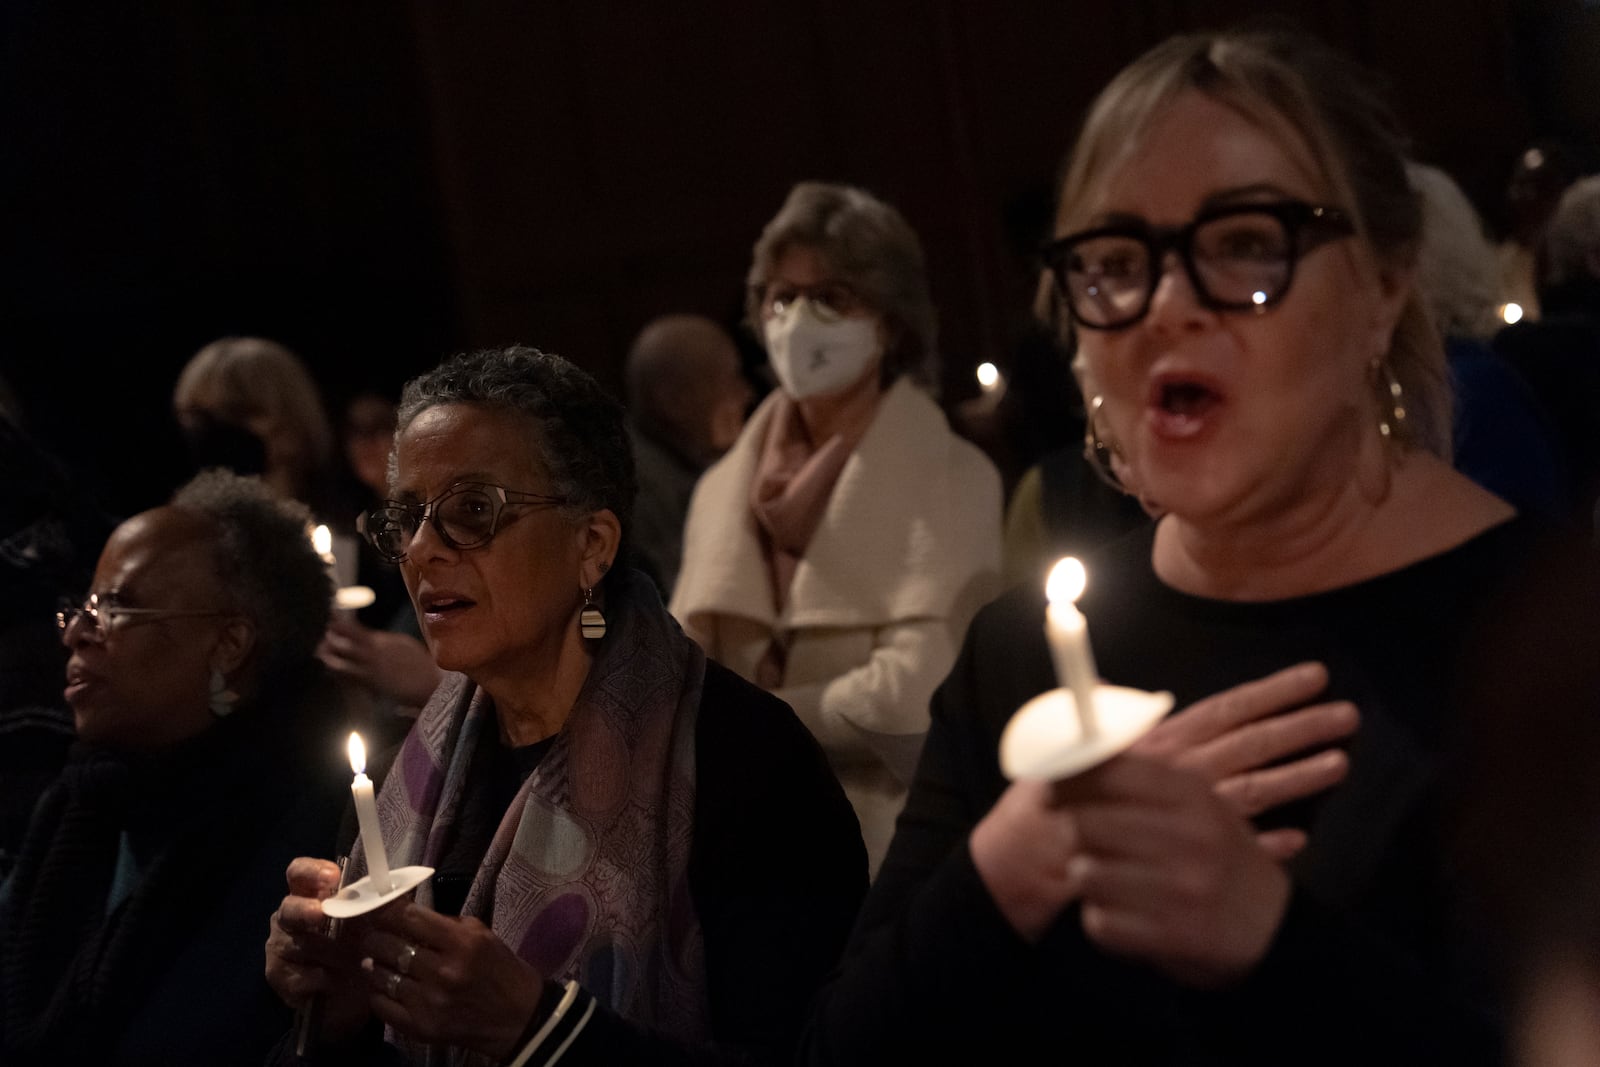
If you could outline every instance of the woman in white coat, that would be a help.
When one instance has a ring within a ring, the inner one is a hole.
[[[927,731],[929,698],[950,668],[972,614],[1000,589],[1002,490],[997,469],[981,451],[952,431],[941,409],[922,387],[933,362],[934,316],[919,239],[895,208],[856,188],[808,181],[796,186],[755,245],[746,310],[780,385],[758,407],[730,452],[701,477],[689,509],[681,574],[669,607],[709,655],[789,702],[821,742],[858,815],[874,875],[890,838]]]

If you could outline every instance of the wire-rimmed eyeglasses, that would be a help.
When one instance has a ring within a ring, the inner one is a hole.
[[[464,482],[452,485],[432,500],[420,503],[389,501],[362,514],[357,521],[358,530],[387,562],[398,563],[405,559],[409,547],[422,523],[428,522],[447,547],[460,550],[482,547],[495,536],[506,508],[515,506],[556,507],[569,503],[565,498],[514,490],[488,483]]]
[[[1356,233],[1350,217],[1339,208],[1289,201],[1232,204],[1208,209],[1182,227],[1154,227],[1138,221],[1112,223],[1067,235],[1045,244],[1040,252],[1076,324],[1094,330],[1114,330],[1130,326],[1146,316],[1163,272],[1166,252],[1175,251],[1200,303],[1213,311],[1263,310],[1281,301],[1288,292],[1298,258],[1323,243]]]
[[[154,621],[166,618],[193,617],[216,617],[227,613],[215,610],[144,608],[124,606],[91,593],[80,603],[67,599],[60,600],[56,617],[58,630],[64,634],[74,620],[82,620],[81,630],[93,640],[102,641],[108,633],[125,627],[135,621]]]
[[[841,281],[825,281],[809,287],[774,281],[767,284],[760,292],[762,317],[769,318],[782,316],[801,299],[806,299],[819,318],[825,321],[834,321],[848,316],[865,305],[852,287]]]

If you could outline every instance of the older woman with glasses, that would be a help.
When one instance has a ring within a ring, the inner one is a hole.
[[[748,319],[765,346],[779,386],[754,412],[733,448],[697,482],[686,522],[683,563],[670,609],[710,655],[790,703],[820,741],[857,812],[874,872],[893,832],[927,727],[927,700],[949,667],[972,613],[999,589],[1001,490],[998,471],[977,448],[953,433],[938,405],[923,388],[933,368],[934,318],[919,241],[898,210],[855,187],[808,182],[797,185],[757,241],[749,274]]]
[[[338,756],[337,695],[313,654],[328,618],[333,593],[326,568],[308,540],[310,513],[253,479],[213,470],[182,486],[167,505],[133,516],[115,528],[98,560],[88,598],[64,605],[57,618],[67,651],[65,698],[73,713],[78,740],[62,775],[40,800],[13,874],[0,893],[0,1060],[7,1064],[260,1062],[290,1021],[262,977],[259,956],[262,917],[277,900],[269,876],[306,850],[326,848],[335,838],[348,787]]]
[[[1182,35],[1159,45],[1122,71],[1091,106],[1066,171],[1047,260],[1088,374],[1097,435],[1163,515],[1091,555],[1081,609],[1106,683],[1174,694],[1178,710],[1128,752],[1065,781],[1002,774],[996,750],[1016,709],[1057,683],[1046,641],[1043,589],[1022,587],[984,607],[937,698],[919,775],[838,977],[821,995],[802,1059],[809,1063],[1016,1062],[1044,1047],[1073,1062],[1161,1064],[1479,1063],[1497,1059],[1500,1009],[1488,994],[1481,932],[1463,922],[1446,843],[1458,689],[1473,677],[1464,649],[1545,532],[1450,467],[1445,354],[1411,282],[1421,219],[1393,120],[1359,69],[1323,44],[1279,32]]]
[[[817,744],[787,706],[708,659],[668,616],[649,577],[627,564],[626,535],[635,485],[622,408],[574,364],[526,347],[459,355],[407,385],[400,401],[388,502],[366,515],[362,529],[380,553],[399,565],[436,662],[448,674],[395,756],[376,801],[390,867],[425,864],[436,872],[414,894],[326,934],[322,904],[340,880],[332,861],[296,859],[267,944],[267,976],[283,998],[298,1007],[322,997],[321,1051],[333,1062],[481,1063],[786,1062],[810,996],[836,959],[866,883],[866,862],[853,815]],[[366,869],[365,847],[354,852],[351,877]]]

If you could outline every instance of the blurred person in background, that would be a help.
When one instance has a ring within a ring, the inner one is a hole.
[[[726,452],[736,439],[748,413],[753,393],[742,371],[739,352],[730,334],[713,320],[701,315],[675,314],[651,320],[634,339],[625,360],[624,381],[629,433],[637,466],[639,487],[633,544],[639,566],[654,578],[664,600],[671,598],[683,552],[683,530],[693,489],[703,471]]]
[[[318,656],[340,677],[355,684],[363,702],[362,714],[375,738],[375,751],[399,743],[442,677],[422,637],[420,624],[397,567],[380,556],[367,539],[346,542],[359,552],[356,582],[372,591],[372,602],[364,607],[335,611]],[[340,427],[347,512],[362,513],[383,503],[387,497],[388,468],[396,420],[396,402],[377,390],[360,390],[346,402]]]
[[[206,344],[187,361],[177,377],[173,394],[173,410],[197,470],[217,465],[245,474],[257,474],[277,492],[310,508],[317,521],[351,529],[355,515],[342,516],[338,505],[336,440],[317,380],[297,355],[277,342],[257,337],[228,337]]]
[[[976,446],[954,433],[929,391],[935,352],[935,320],[921,244],[897,209],[858,187],[805,181],[795,186],[756,242],[748,279],[747,320],[765,344],[778,387],[757,408],[729,453],[703,475],[694,492],[685,532],[683,565],[669,607],[710,656],[789,703],[818,738],[856,809],[874,872],[886,848],[928,729],[927,700],[950,666],[972,613],[999,589],[1001,481],[994,465]]]
[[[1444,343],[1453,394],[1453,462],[1457,469],[1522,511],[1554,519],[1567,511],[1567,474],[1544,409],[1527,382],[1494,348],[1491,341],[1502,325],[1498,303],[1496,258],[1479,215],[1459,185],[1441,168],[1413,160],[1407,166],[1409,179],[1421,198],[1423,213],[1422,240],[1418,250],[1417,285]]]
[[[1541,277],[1546,272],[1542,263],[1547,227],[1563,191],[1583,173],[1575,153],[1565,143],[1547,137],[1530,144],[1517,155],[1505,188],[1504,208],[1507,218],[1504,234],[1496,249],[1499,280],[1496,293],[1497,305],[1517,307],[1505,321],[1537,321],[1544,313]]]
[[[1595,417],[1600,408],[1600,175],[1581,178],[1566,186],[1545,228],[1539,288],[1543,312],[1539,319],[1506,325],[1494,338],[1495,347],[1529,383],[1547,415],[1567,474],[1568,517],[1579,529],[1600,537],[1600,420]]]

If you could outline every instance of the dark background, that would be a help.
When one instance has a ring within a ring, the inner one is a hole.
[[[811,178],[859,183],[900,207],[925,241],[940,316],[946,402],[973,395],[972,369],[985,358],[1004,366],[1032,288],[1026,252],[1042,226],[1052,177],[1087,99],[1128,59],[1170,32],[1285,11],[1384,74],[1421,157],[1452,171],[1496,227],[1512,159],[1534,135],[1555,134],[1591,147],[1600,137],[1600,13],[1593,0],[1328,0],[1320,3],[1016,0],[728,0],[531,0],[521,3],[331,0],[236,3],[160,0],[98,8],[36,0],[9,0],[0,11],[4,282],[0,287],[0,371],[18,392],[31,428],[91,478],[117,511],[150,506],[186,473],[168,402],[178,369],[201,344],[225,334],[257,334],[282,341],[308,360],[334,409],[357,387],[390,391],[452,350],[521,340],[570,357],[616,388],[621,358],[635,331],[654,314],[690,309],[736,324],[751,244],[794,181]]]

